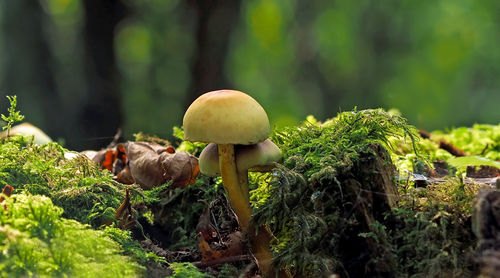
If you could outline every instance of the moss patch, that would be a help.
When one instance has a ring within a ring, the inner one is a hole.
[[[71,159],[66,159],[64,154],[70,152],[56,143],[51,143],[43,145],[32,144],[27,137],[15,137],[0,144],[0,184],[8,184],[14,187],[15,193],[24,191],[33,195],[42,195],[50,197],[54,203],[64,209],[62,216],[68,218],[97,227],[103,224],[112,222],[114,211],[124,199],[124,186],[113,181],[110,173],[103,171],[93,162],[82,156],[77,156]]]
[[[9,198],[6,205],[6,209],[0,209],[0,240],[1,244],[0,261],[1,277],[16,277],[36,275],[42,277],[64,276],[77,277],[135,277],[143,270],[139,265],[121,254],[121,247],[101,231],[94,230],[87,226],[73,220],[69,220],[61,217],[63,210],[53,204],[49,197],[18,194]]]
[[[336,273],[348,277],[437,277],[443,274],[450,277],[463,277],[475,270],[470,255],[476,243],[470,227],[471,203],[478,189],[466,187],[457,179],[423,189],[410,187],[400,188],[399,202],[391,209],[379,212],[385,214],[369,223],[361,216],[356,214],[356,208],[364,197],[360,195],[354,199],[348,195],[354,183],[368,193],[377,185],[369,178],[373,175],[366,162],[380,156],[372,151],[373,144],[381,144],[389,150],[393,159],[404,160],[408,154],[425,163],[432,150],[422,148],[423,144],[417,138],[416,129],[408,125],[403,118],[378,110],[362,110],[342,113],[325,123],[318,123],[312,118],[297,127],[288,128],[278,132],[272,137],[284,153],[284,165],[271,175],[269,184],[259,183],[253,197],[259,200],[255,221],[272,227],[277,239],[274,245],[276,264],[289,267],[295,275],[310,277],[320,277],[329,273]]]

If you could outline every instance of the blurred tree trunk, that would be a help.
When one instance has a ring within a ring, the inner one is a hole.
[[[118,72],[115,59],[114,44],[115,27],[126,17],[128,11],[127,7],[122,0],[81,0],[84,11],[84,35],[86,63],[87,85],[86,103],[82,104],[82,112],[79,121],[83,139],[79,145],[84,148],[99,148],[105,146],[112,140],[113,136],[122,125],[123,121],[123,116],[121,100],[121,95],[117,80],[117,76]]]
[[[200,95],[206,92],[218,89],[230,88],[230,84],[225,77],[224,70],[224,66],[229,46],[229,43],[232,31],[239,21],[240,13],[241,0],[192,0],[188,2],[190,7],[195,9],[197,14],[198,19],[196,33],[197,48],[191,70],[192,81],[186,100],[185,108],[187,107]]]
[[[0,90],[3,95],[17,95],[20,111],[26,116],[26,120],[41,128],[54,139],[63,136],[63,130],[66,123],[62,117],[61,99],[57,92],[56,85],[52,69],[53,60],[43,27],[46,19],[39,1],[25,0],[17,0],[15,1],[4,1],[0,7],[2,8],[0,17],[1,23],[2,62],[1,69],[3,77],[0,81]],[[8,103],[4,97],[0,103]],[[6,111],[2,105],[2,114]]]

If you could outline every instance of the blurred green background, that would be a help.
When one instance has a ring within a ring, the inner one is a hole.
[[[104,147],[121,127],[127,140],[138,130],[170,139],[173,125],[181,125],[185,109],[199,94],[216,89],[232,88],[247,92],[260,102],[269,114],[273,126],[293,125],[311,113],[321,120],[334,116],[339,111],[369,108],[396,108],[417,127],[429,130],[471,125],[476,122],[498,124],[500,120],[500,2],[495,0],[473,1],[464,0],[422,1],[385,0],[381,1],[257,0],[134,0],[0,0],[0,91],[2,95],[17,95],[20,109],[28,121],[42,128],[54,139],[63,139],[68,148],[79,149]],[[8,102],[3,96],[0,102],[1,112],[5,113]]]

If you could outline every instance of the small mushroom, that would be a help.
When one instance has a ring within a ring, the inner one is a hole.
[[[264,141],[252,145],[236,146],[236,167],[237,165],[239,183],[243,194],[246,194],[246,198],[249,199],[248,176],[249,171],[267,172],[274,168],[274,163],[281,161],[281,151],[271,140],[267,139]]]
[[[259,103],[245,93],[232,90],[220,90],[206,93],[197,98],[188,108],[183,118],[184,134],[184,140],[196,142],[216,143],[218,148],[220,172],[229,201],[243,230],[247,228],[252,214],[249,203],[241,191],[239,186],[234,151],[234,145],[238,144],[245,145],[258,143],[266,139],[270,133],[269,121],[266,113]]]
[[[21,124],[14,126],[10,129],[10,133],[7,131],[0,132],[0,138],[5,138],[9,135],[10,136],[14,135],[33,136],[33,143],[41,145],[53,142],[51,138],[41,130],[35,126],[29,123],[26,122]]]
[[[272,170],[275,162],[279,162],[281,159],[281,153],[279,149],[269,138],[256,144],[248,145],[235,145],[235,157],[239,180],[239,184],[242,192],[248,198],[249,189],[248,188],[248,172],[266,172]],[[218,146],[214,143],[209,143],[201,153],[199,157],[199,162],[200,172],[208,176],[216,176],[220,174],[219,165]]]
[[[220,175],[218,145],[214,143],[210,143],[204,148],[200,154],[199,158],[199,165],[201,173],[207,176],[212,177]]]
[[[235,152],[235,145],[253,145],[268,139],[270,132],[269,120],[266,113],[259,103],[245,93],[232,90],[220,90],[206,93],[197,98],[188,108],[183,118],[184,134],[184,140],[195,142],[215,143],[208,145],[205,152],[207,159],[200,157],[200,172],[212,175],[220,173],[230,203],[238,219],[239,224],[243,231],[248,231],[252,213],[248,197],[248,189],[244,193],[241,188]],[[253,252],[257,260],[261,272],[266,275],[270,273],[272,256],[268,243],[270,239],[260,240],[266,233],[250,233]],[[217,171],[216,162],[215,150],[217,149],[219,168]],[[248,154],[242,156],[250,158]],[[243,164],[252,164],[247,161]],[[251,231],[256,230],[251,227]]]

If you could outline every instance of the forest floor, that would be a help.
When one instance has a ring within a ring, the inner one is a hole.
[[[275,130],[270,138],[281,150],[283,158],[270,172],[249,172],[250,203],[253,213],[252,224],[272,231],[271,251],[274,257],[273,269],[282,270],[295,277],[326,277],[333,274],[346,277],[497,277],[496,269],[500,269],[500,190],[500,125],[477,125],[430,132],[418,130],[399,115],[381,110],[344,111],[326,122],[319,122],[310,115],[301,125]],[[261,274],[250,249],[249,234],[241,228],[228,200],[220,177],[209,177],[199,173],[198,158],[206,144],[183,141],[182,129],[174,127],[175,142],[139,133],[133,142],[119,142],[118,138],[103,150],[73,152],[56,143],[36,144],[31,136],[10,136],[0,140],[0,184],[4,189],[0,199],[0,277],[41,276],[100,277],[255,277]]]

